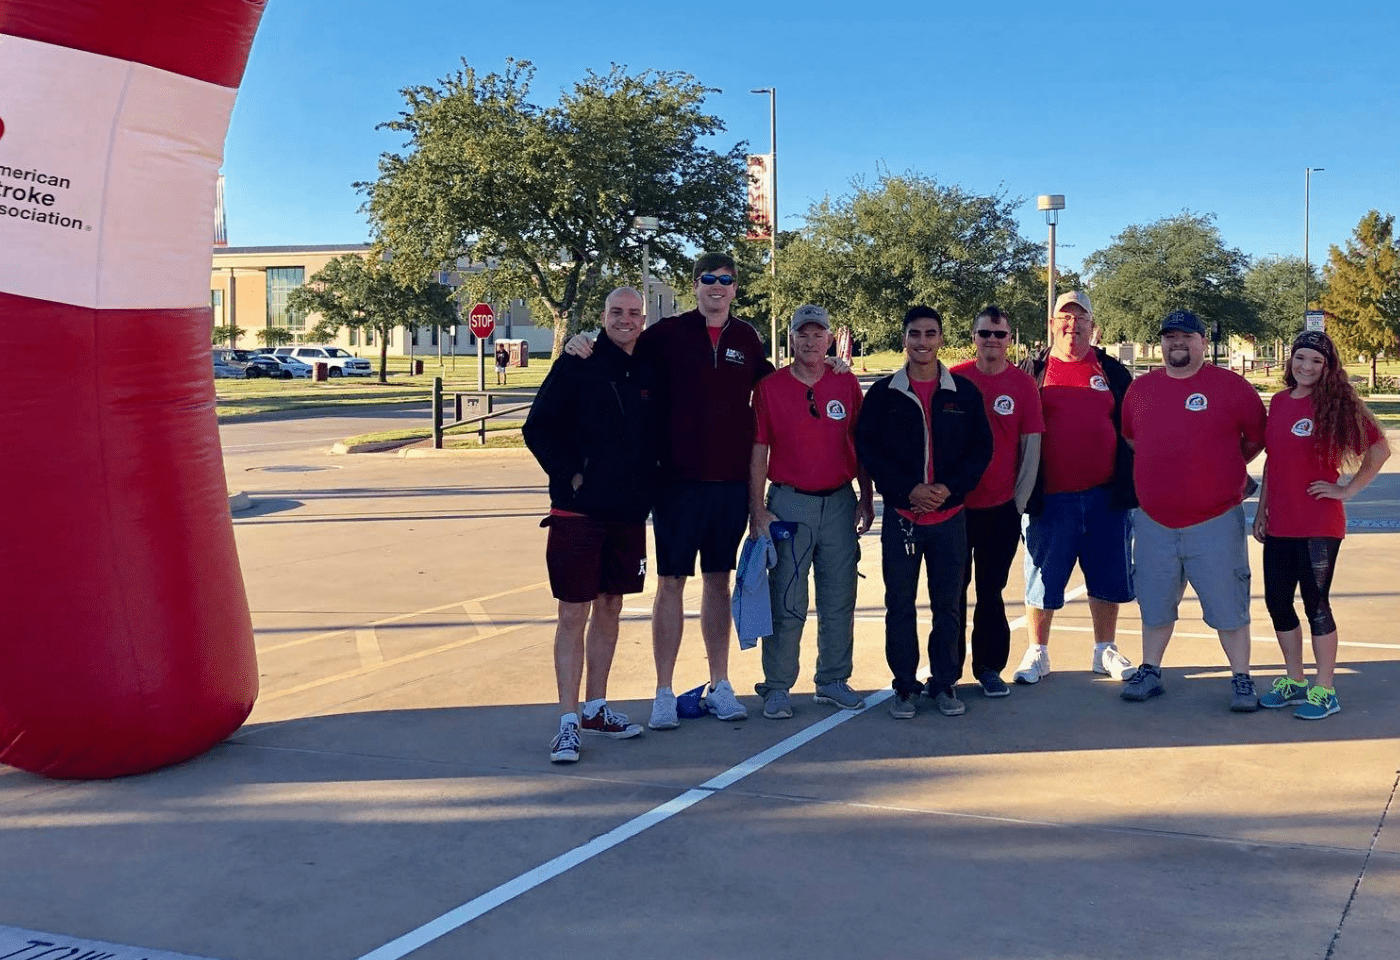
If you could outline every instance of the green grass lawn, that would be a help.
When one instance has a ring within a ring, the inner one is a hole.
[[[243,380],[223,379],[215,381],[219,422],[232,422],[262,415],[322,407],[420,401],[431,397],[435,377],[443,376],[445,392],[475,392],[477,388],[475,358],[457,357],[455,371],[448,357],[440,367],[434,354],[424,359],[424,373],[415,375],[410,373],[409,357],[388,357],[386,385],[379,383],[377,375],[369,378],[337,378],[325,381],[264,379]],[[507,385],[497,388],[493,364],[488,362],[485,381],[488,392],[538,388],[549,369],[552,361],[532,357],[528,368],[509,368]]]

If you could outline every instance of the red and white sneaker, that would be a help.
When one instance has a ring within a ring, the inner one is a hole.
[[[612,711],[605,703],[596,715],[590,716],[584,715],[581,724],[582,733],[618,739],[626,739],[641,735],[642,727],[636,723],[632,723],[626,715]]]

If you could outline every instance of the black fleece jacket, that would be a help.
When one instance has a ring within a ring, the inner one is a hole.
[[[552,507],[579,513],[601,520],[644,521],[652,508],[658,472],[660,427],[652,365],[620,349],[604,334],[596,339],[591,357],[584,359],[564,354],[556,361],[537,394],[522,431],[527,446],[548,475]],[[572,487],[572,478],[580,473],[584,479],[576,492]]]
[[[1133,451],[1122,436],[1122,406],[1125,393],[1133,379],[1131,372],[1120,362],[1111,357],[1100,347],[1093,347],[1094,351],[1114,399],[1112,420],[1117,436],[1114,477],[1110,483],[1113,505],[1122,509],[1130,509],[1138,506],[1133,479]],[[1045,348],[1037,355],[1022,362],[1019,367],[1034,378],[1039,389],[1043,387],[1049,349]],[[1044,469],[1038,471],[1034,488],[1026,508],[1027,515],[1038,515],[1044,506]]]
[[[968,379],[953,374],[942,366],[940,384],[932,399],[932,434],[930,438],[922,403],[910,388],[907,367],[875,382],[867,391],[856,426],[857,457],[871,478],[887,506],[908,510],[910,494],[916,485],[926,482],[930,442],[934,481],[947,487],[951,493],[940,509],[949,510],[963,503],[966,495],[976,487],[992,458],[993,438],[980,392]]]

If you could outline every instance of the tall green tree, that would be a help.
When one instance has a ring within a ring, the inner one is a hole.
[[[1371,210],[1361,219],[1344,249],[1332,245],[1323,273],[1328,288],[1319,303],[1332,317],[1328,330],[1344,355],[1360,355],[1370,360],[1370,386],[1375,388],[1377,360],[1382,355],[1395,350],[1400,333],[1400,243],[1394,235],[1394,216]]]
[[[381,156],[377,181],[358,184],[379,243],[393,252],[393,268],[409,279],[465,260],[489,268],[467,279],[468,293],[529,298],[554,317],[555,355],[586,314],[598,312],[609,277],[627,272],[639,277],[643,237],[632,224],[636,216],[657,216],[662,227],[650,240],[652,264],[674,276],[686,275],[692,248],[723,249],[744,230],[746,210],[745,148],[742,142],[720,152],[707,144],[725,130],[722,120],[703,109],[708,89],[688,73],[648,70],[633,75],[617,64],[606,74],[589,73],[554,104],[541,105],[531,100],[532,65],[511,59],[502,73],[481,74],[468,65],[434,85],[403,89],[407,109],[381,127],[407,135],[405,151]]]
[[[850,322],[856,335],[873,349],[899,345],[902,314],[912,305],[923,302],[944,312],[951,342],[968,342],[972,319],[980,307],[993,300],[999,288],[1016,273],[1031,268],[1039,258],[1040,246],[1020,236],[1013,212],[1022,200],[1001,194],[979,195],[914,172],[897,175],[884,171],[873,184],[857,177],[850,193],[834,201],[828,197],[810,207],[801,233],[780,250],[775,294],[782,316],[804,302],[821,303]]]
[[[1160,320],[1174,309],[1189,309],[1209,324],[1219,320],[1225,335],[1254,336],[1261,332],[1257,312],[1244,291],[1244,275],[1250,261],[1242,251],[1225,245],[1216,226],[1214,215],[1186,212],[1148,224],[1127,226],[1107,247],[1091,254],[1084,262],[1096,319],[1106,341],[1124,340],[1150,344],[1157,342]]]
[[[1250,265],[1244,276],[1245,294],[1253,304],[1259,320],[1259,338],[1284,342],[1290,341],[1303,329],[1304,315],[1304,264],[1301,256],[1264,257]],[[1311,299],[1318,300],[1326,292],[1316,265],[1309,264],[1307,285]]]
[[[321,314],[316,329],[319,337],[332,338],[342,326],[372,331],[380,337],[379,383],[387,383],[387,350],[395,328],[432,327],[445,328],[457,323],[457,311],[449,288],[436,282],[404,283],[383,258],[373,255],[345,254],[333,259],[288,296],[288,308],[308,314]]]

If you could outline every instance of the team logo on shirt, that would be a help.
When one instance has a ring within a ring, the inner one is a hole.
[[[1312,418],[1303,418],[1296,422],[1291,429],[1292,434],[1299,437],[1311,437],[1313,434],[1314,424]]]
[[[725,354],[725,358],[727,362],[739,364],[743,364],[746,358],[742,351],[734,348],[726,348]]]
[[[1013,414],[1016,406],[1014,400],[1010,395],[1001,395],[994,400],[993,409],[997,414],[1005,416]]]
[[[1105,379],[1102,375],[1095,374],[1090,379],[1089,384],[1092,389],[1099,391],[1108,391],[1109,387]]]
[[[639,576],[645,577],[646,571],[646,558],[644,557],[640,559],[639,568]]]
[[[829,419],[838,421],[846,418],[847,414],[845,407],[838,399],[831,399],[826,405],[826,414]]]
[[[1208,399],[1203,393],[1194,393],[1187,398],[1185,402],[1185,408],[1189,411],[1197,412],[1204,411],[1208,408]]]

